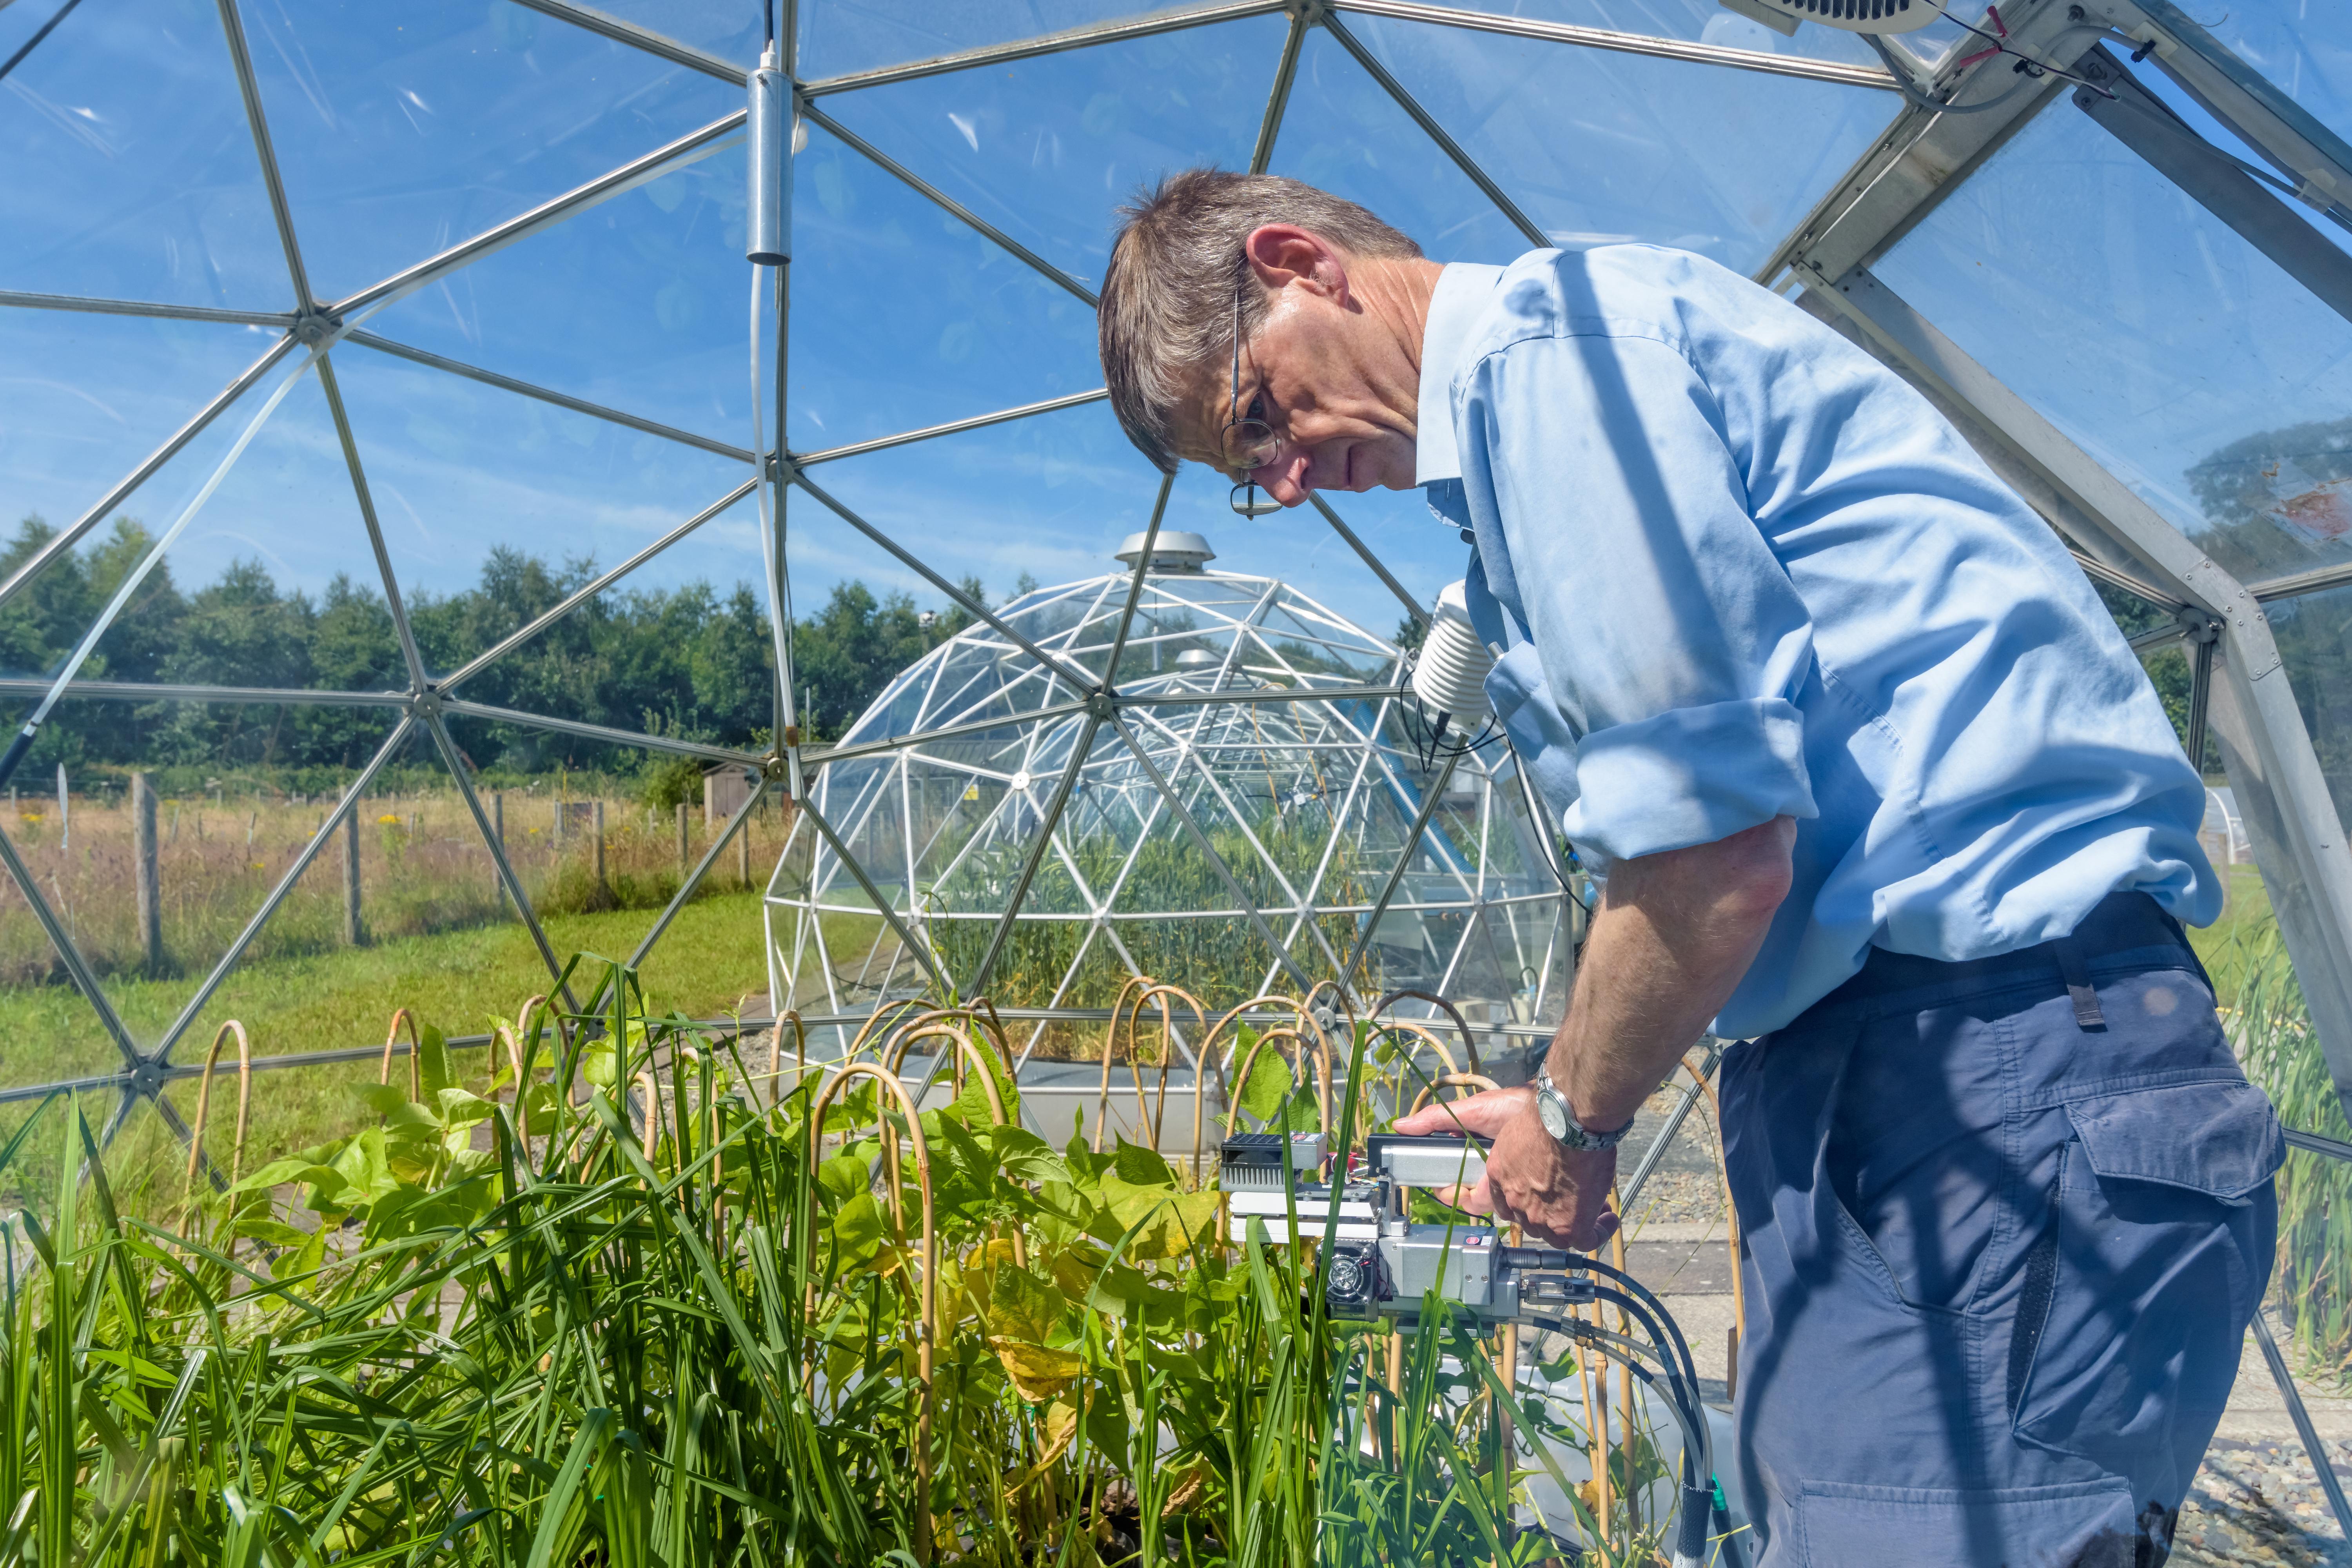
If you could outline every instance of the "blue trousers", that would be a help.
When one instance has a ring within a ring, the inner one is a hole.
[[[1743,1236],[1746,1313],[1736,1416],[1741,1469],[1760,1568],[2156,1568],[2236,1375],[2244,1331],[2269,1279],[2284,1141],[2266,1097],[2246,1082],[2216,1017],[2210,983],[2178,926],[2143,894],[2110,896],[2067,942],[1961,964],[1875,952],[1862,973],[1781,1030],[1730,1049],[1720,1093],[1727,1167]]]

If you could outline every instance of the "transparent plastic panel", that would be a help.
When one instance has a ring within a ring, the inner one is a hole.
[[[366,330],[454,360],[747,448],[752,441],[749,355],[751,269],[742,259],[746,176],[740,145],[690,163],[517,244],[485,256],[371,318]],[[761,400],[772,413],[772,370]]]
[[[925,0],[885,0],[879,4],[816,0],[801,7],[800,71],[804,79],[814,79],[1045,35],[1171,7],[1121,0],[975,0],[971,3],[940,6]]]
[[[755,504],[748,498],[509,648],[450,690],[464,700],[631,731],[647,731],[756,752],[772,729],[774,707],[773,640],[757,556]],[[479,584],[446,598],[433,597],[416,612],[421,636],[449,667],[469,660],[488,647],[507,615],[541,621],[578,585],[585,572],[572,564],[551,574],[487,563]],[[520,742],[529,755],[562,755],[584,742],[551,741]]]
[[[1531,248],[1527,239],[1333,37],[1317,28],[1307,38],[1269,172],[1293,177],[1359,203],[1414,238],[1432,260],[1505,263]],[[1520,183],[1514,171],[1489,169],[1486,172],[1517,200]]]
[[[354,828],[338,833],[305,874],[253,952],[229,973],[174,1054],[191,1061],[226,1018],[237,1017],[250,1032],[257,1054],[381,1046],[399,1007],[452,1037],[488,1032],[495,1019],[513,1019],[528,997],[551,991],[551,976],[528,928],[518,916],[469,805],[452,779],[429,733],[419,730],[373,781],[354,815]],[[506,847],[535,909],[542,905],[559,963],[582,949],[625,959],[627,929],[646,919],[635,911],[588,917],[586,924],[564,930],[563,920],[589,878],[589,813],[574,811],[559,843],[554,831],[555,804],[590,802],[612,782],[598,773],[519,776],[491,769],[476,780],[484,812],[504,833]],[[359,942],[351,942],[352,887],[346,871],[356,839]],[[587,965],[591,977],[573,991],[584,1002],[599,969]]]
[[[19,630],[0,652],[0,672],[13,678],[54,678],[128,581],[137,584],[79,673],[81,679],[221,686],[378,691],[406,687],[407,679],[377,565],[319,376],[302,374],[273,410],[267,395],[292,374],[281,368],[122,501],[116,516],[46,565],[22,590]],[[0,561],[21,562],[41,530],[21,527]],[[184,515],[187,523],[160,557],[154,552]]]
[[[654,750],[552,740],[572,749],[559,765],[526,772],[515,761],[527,745],[500,733],[527,728],[457,720],[451,726],[467,757],[496,752],[501,761],[484,764],[475,782],[494,827],[503,823],[508,855],[560,960],[582,952],[596,955],[590,977],[573,987],[583,998],[598,983],[604,959],[628,963],[651,934],[656,922],[751,792],[744,769]],[[766,795],[730,839],[639,964],[639,980],[651,1010],[715,1020],[765,1007],[767,979],[760,933],[759,891],[780,857],[792,822],[779,796]]]
[[[1248,167],[1287,27],[1286,17],[1267,16],[1029,58],[990,69],[949,73],[826,99],[822,106],[847,126],[1066,271],[1097,287],[1105,270],[1117,207],[1160,173],[1195,166]]]
[[[1114,556],[1127,538],[1148,529],[1160,479],[1126,440],[1106,405],[1092,405],[816,466],[812,479],[952,581],[977,575],[998,604],[1024,580],[1054,589],[1123,569]],[[1328,610],[1385,635],[1394,629],[1405,608],[1352,548],[1310,506],[1244,521],[1228,506],[1229,482],[1198,464],[1181,469],[1160,527],[1201,533],[1214,552],[1210,572],[1277,577]],[[1468,550],[1455,529],[1436,520],[1416,491],[1327,497],[1346,522],[1423,605],[1466,569]],[[792,552],[795,596],[803,616],[840,580],[859,579],[879,594],[886,584],[903,586],[923,605],[940,603],[940,593],[835,521],[796,500]]]
[[[2215,16],[2191,12],[2192,16],[2224,46],[2339,136],[2352,138],[2352,15],[2322,0],[2251,0]]]
[[[931,715],[949,710],[974,720],[1029,710],[1072,696],[1065,684],[1050,683],[1029,657],[989,629],[950,653],[949,668],[909,668],[973,620],[959,604],[814,499],[795,489],[788,503],[787,557],[793,581],[795,683],[805,729],[814,741],[866,742],[911,732],[932,724]],[[1001,568],[938,550],[939,520],[900,516],[867,519],[952,580],[961,578],[992,607],[1011,595]],[[853,503],[834,482],[841,475],[819,471],[818,480],[863,516],[869,496],[861,493]],[[992,581],[978,580],[984,566]]]
[[[2252,582],[2352,559],[2352,504],[2341,492],[2352,468],[2352,430],[2325,414],[2352,398],[2352,326],[2085,117],[2062,103],[2038,118],[1875,266],[1878,276],[2236,576]]]
[[[1441,4],[1466,10],[1502,12],[1529,19],[1801,58],[1876,68],[1879,62],[1859,36],[1824,26],[1801,25],[1790,37],[1707,0],[1521,0],[1506,7],[1475,0],[1437,0]],[[1937,22],[1919,33],[1897,36],[1904,39],[1959,36],[1960,28],[1949,22]]]
[[[350,3],[297,8],[274,0],[249,0],[240,8],[311,285],[324,299],[340,299],[744,106],[740,89],[503,0],[435,0],[392,9]]]
[[[68,16],[9,73],[0,95],[0,145],[9,149],[8,178],[0,191],[0,289],[275,312],[297,306],[217,13],[209,0],[131,0]],[[56,12],[55,5],[0,9],[0,60],[13,57]]]
[[[787,443],[796,451],[817,451],[1100,386],[1094,313],[1088,305],[859,153],[812,125],[806,150],[795,159],[793,291]]]
[[[339,797],[393,731],[397,715],[383,710],[289,705],[72,700],[61,702],[13,783],[9,809],[16,848],[106,996],[143,1050],[156,1046],[310,846]],[[245,950],[247,963],[273,963],[331,947],[341,932],[345,904],[341,854],[321,853]],[[75,1075],[113,1053],[98,1032],[28,997],[27,1016],[59,1032],[22,1036],[26,1082]],[[8,955],[0,984],[12,990],[58,984],[66,975],[12,887],[0,942]],[[139,779],[153,800],[152,837],[142,824]]]
[[[1756,268],[1885,128],[1902,102],[1892,93],[1780,76],[1374,17],[1347,24],[1558,246],[1576,247],[1632,241],[1690,249],[1744,274]],[[1800,26],[1799,38],[1853,36],[1815,26]],[[1767,31],[1709,5],[1726,22]]]
[[[2264,608],[2340,819],[2352,821],[2352,587],[2336,589],[2270,603]]]
[[[0,451],[6,452],[5,472],[0,472],[0,520],[16,534],[24,520],[37,518],[54,530],[69,526],[266,352],[278,335],[264,329],[41,310],[0,309]]]
[[[748,465],[360,347],[337,353],[338,373],[385,539],[429,668],[443,673],[520,626],[606,568],[617,565],[729,494],[749,478]],[[699,582],[722,598],[743,583],[756,595],[763,579],[757,530],[739,512],[698,531],[688,548],[666,551],[627,579],[632,590],[684,590]]]

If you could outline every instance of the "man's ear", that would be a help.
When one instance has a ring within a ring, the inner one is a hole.
[[[1296,282],[1339,303],[1346,301],[1349,287],[1346,262],[1340,252],[1315,232],[1291,224],[1271,224],[1255,229],[1244,242],[1244,251],[1262,286],[1275,293]]]

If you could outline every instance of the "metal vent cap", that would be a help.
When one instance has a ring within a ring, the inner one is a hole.
[[[1161,531],[1151,547],[1150,572],[1200,572],[1215,555],[1204,535],[1192,531]],[[1127,536],[1114,558],[1131,568],[1141,555],[1149,534],[1139,532]]]

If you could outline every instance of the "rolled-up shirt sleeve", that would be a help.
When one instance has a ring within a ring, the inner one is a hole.
[[[1583,855],[1606,863],[1718,840],[1780,816],[1817,816],[1805,762],[1804,720],[1794,701],[1813,664],[1808,612],[1750,511],[1740,456],[1712,392],[1678,349],[1654,337],[1612,335],[1602,326],[1589,334],[1531,337],[1488,353],[1461,371],[1454,403],[1465,492],[1485,547],[1491,530],[1499,530],[1549,697],[1575,742],[1575,797],[1560,825]]]

